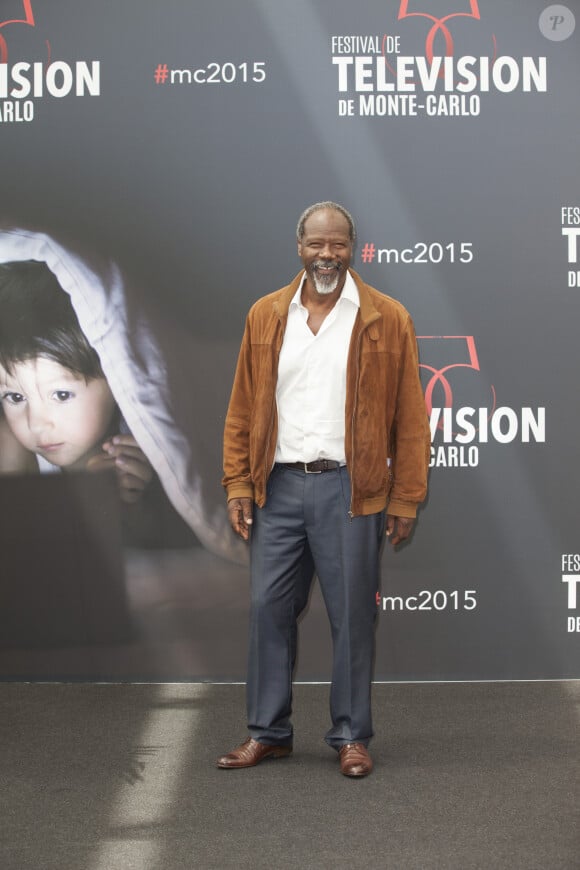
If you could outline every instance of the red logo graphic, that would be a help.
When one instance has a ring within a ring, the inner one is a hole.
[[[470,12],[453,12],[441,18],[437,18],[429,13],[421,12],[408,12],[409,0],[401,0],[398,18],[400,20],[410,17],[424,17],[434,22],[427,36],[425,46],[426,57],[431,64],[434,56],[433,45],[437,32],[441,32],[445,40],[446,56],[453,56],[454,46],[452,35],[445,23],[453,18],[464,17],[473,18],[479,21],[481,16],[479,11],[478,0],[469,0]]]
[[[455,375],[460,390],[464,386],[459,382],[457,370],[470,370],[479,373],[481,369],[477,352],[474,336],[416,336],[421,348],[427,351],[427,357],[437,361],[432,365],[425,363],[420,363],[420,368],[431,375],[425,386],[425,399],[427,412],[430,416],[434,406],[434,394],[436,389],[441,388],[443,395],[443,402],[438,402],[435,407],[453,408],[454,402],[454,394],[452,385],[450,381],[451,373]],[[449,358],[449,350],[452,354],[451,359],[462,358],[467,350],[467,360],[459,362],[455,361],[442,364],[445,357]],[[491,384],[492,406],[489,410],[489,418],[493,413],[496,407],[496,396],[494,388]],[[439,343],[426,345],[420,344],[427,341]],[[438,424],[439,429],[444,428],[441,420]]]
[[[7,0],[2,5],[2,13],[7,16],[7,6],[12,7],[14,17],[6,17],[0,21],[0,63],[7,63],[9,54],[8,47],[9,32],[20,37],[21,30],[14,31],[10,26],[16,27],[24,25],[30,28],[36,28],[36,23],[31,0]],[[47,54],[47,67],[50,63],[50,58],[51,50],[49,41],[44,39],[44,44]],[[34,45],[34,53],[37,57],[39,48],[37,40],[32,40],[32,42],[28,47],[28,51],[33,43]],[[30,55],[25,60],[31,60]],[[3,28],[8,28],[3,33]],[[16,41],[20,42],[20,38]]]
[[[22,4],[22,10],[26,16],[23,20],[22,18],[6,19],[0,22],[0,29],[12,24],[22,24],[34,27],[35,23],[31,2],[31,0],[21,0]],[[0,62],[7,63],[8,55],[8,49],[6,41],[2,34],[0,32]]]
[[[455,11],[441,17],[436,16],[426,12],[416,11],[409,11],[410,0],[400,0],[400,6],[398,16],[399,21],[412,17],[425,18],[433,23],[427,35],[425,43],[425,56],[431,65],[435,56],[434,47],[434,42],[438,32],[443,36],[445,44],[445,56],[454,56],[454,40],[447,22],[455,18],[470,18],[480,22],[481,18],[478,0],[469,0],[469,11]],[[492,60],[496,60],[497,52],[496,37],[492,35],[494,51]],[[387,34],[384,34],[382,45],[382,54],[386,57],[385,49]],[[394,73],[393,69],[387,61],[387,67]],[[438,76],[442,79],[444,72],[440,71]]]

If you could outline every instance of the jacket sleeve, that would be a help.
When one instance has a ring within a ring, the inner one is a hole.
[[[424,397],[419,375],[418,351],[414,327],[411,318],[409,314],[403,331],[397,395],[394,423],[392,432],[393,448],[393,483],[388,506],[388,513],[396,516],[415,517],[418,505],[426,498],[431,438]]]
[[[253,487],[250,468],[250,427],[254,397],[251,352],[251,319],[248,315],[239,355],[229,404],[225,422],[223,456],[224,474],[222,483],[226,490],[228,500],[238,497],[246,497],[253,498]]]

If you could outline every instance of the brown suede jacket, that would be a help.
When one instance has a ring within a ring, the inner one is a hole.
[[[414,518],[418,504],[425,499],[430,451],[430,433],[419,375],[417,348],[413,324],[409,314],[401,304],[366,284],[351,270],[360,296],[360,307],[352,332],[347,367],[345,419],[345,451],[352,489],[351,516],[380,512],[388,504],[389,515]],[[279,357],[290,303],[304,274],[302,270],[291,284],[258,300],[248,314],[225,425],[224,444],[224,484],[228,498],[251,497],[261,508],[266,500],[266,483],[274,461],[277,437],[276,383]]]

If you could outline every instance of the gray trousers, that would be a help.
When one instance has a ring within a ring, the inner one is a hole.
[[[345,467],[316,475],[276,464],[268,480],[266,505],[262,509],[255,507],[251,537],[251,597],[247,702],[249,735],[264,743],[284,745],[292,743],[292,678],[296,657],[297,619],[307,603],[314,572],[318,576],[330,623],[333,643],[333,662],[330,706],[332,725],[325,739],[334,748],[356,741],[366,745],[372,736],[371,691],[380,553],[384,539],[385,511],[365,517],[350,517],[350,479]]]

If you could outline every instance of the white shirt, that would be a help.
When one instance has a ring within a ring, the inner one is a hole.
[[[358,291],[352,276],[348,273],[342,292],[334,307],[325,318],[317,334],[313,334],[307,323],[309,313],[301,301],[302,286],[306,277],[306,272],[290,304],[286,329],[279,359],[276,396],[278,415],[278,433],[275,462],[310,462],[324,457],[346,464],[344,441],[345,429],[346,369],[352,330],[360,304]]]

